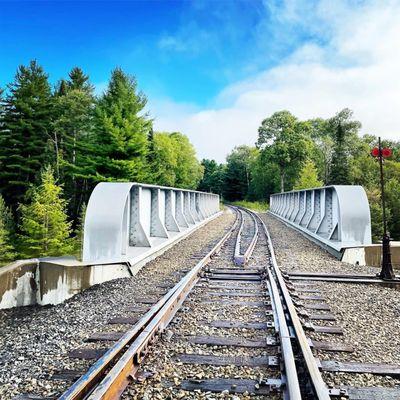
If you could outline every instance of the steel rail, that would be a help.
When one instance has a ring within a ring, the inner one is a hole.
[[[276,318],[278,322],[278,326],[280,345],[284,362],[286,383],[287,389],[285,388],[288,395],[288,399],[293,400],[301,400],[302,398],[301,391],[295,360],[288,324],[287,323],[285,314],[280,296],[280,292],[270,269],[271,268],[267,268],[268,276],[271,292],[271,301],[274,302],[274,307],[276,314]]]
[[[241,224],[236,241],[235,245],[234,260],[235,264],[242,266],[244,266],[251,256],[252,252],[253,252],[257,242],[258,236],[258,226],[257,221],[252,213],[243,208],[236,206],[241,213],[242,217]],[[245,252],[241,255],[241,239],[244,223],[244,218],[243,213],[247,213],[253,221],[254,225],[254,233],[251,241]]]
[[[101,357],[90,367],[88,371],[60,396],[59,400],[109,399],[117,399],[126,387],[136,371],[150,342],[167,326],[194,285],[200,277],[201,270],[221,248],[237,227],[238,219],[238,212],[235,221],[229,230],[207,254],[165,295],[130,329]]]
[[[257,214],[256,216],[259,221],[267,238],[268,247],[270,254],[270,263],[271,267],[268,271],[271,287],[274,291],[274,286],[279,287],[280,295],[277,297],[273,296],[277,309],[282,308],[277,315],[284,313],[280,317],[285,322],[282,324],[286,325],[286,319],[281,301],[279,300],[281,295],[285,304],[287,312],[288,313],[305,363],[315,395],[315,399],[322,400],[331,400],[328,389],[323,379],[317,363],[306,336],[294,305],[278,265],[269,232],[264,222]],[[281,339],[282,343],[281,345],[285,364],[286,378],[288,382],[289,392],[291,391],[290,382],[292,382],[294,396],[298,391],[295,389],[297,377],[297,371],[293,369],[293,361],[292,357],[293,353],[290,335],[288,335],[282,330],[280,334],[285,334]],[[302,397],[289,397],[291,400],[300,398]],[[281,328],[281,322],[279,322],[279,328]]]
[[[231,229],[195,267],[185,275],[185,277],[179,282],[179,286],[165,304],[161,308],[154,317],[150,323],[132,344],[93,392],[88,398],[88,400],[106,400],[117,399],[129,383],[129,377],[138,367],[148,347],[155,335],[162,332],[172,319],[191,290],[200,278],[200,273],[203,267],[210,261],[212,256],[219,251],[236,227],[236,221]]]
[[[240,224],[238,232],[236,239],[234,253],[234,260],[235,264],[239,263],[240,255],[240,247],[241,237],[241,233],[243,229],[244,223],[244,218],[243,211],[238,208],[240,207],[236,207],[236,208],[238,211],[238,215],[240,215]]]

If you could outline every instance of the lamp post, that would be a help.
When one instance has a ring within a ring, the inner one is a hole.
[[[386,208],[385,201],[384,181],[383,164],[383,159],[391,156],[392,152],[390,148],[382,148],[381,143],[381,139],[379,136],[378,141],[378,147],[373,148],[371,152],[372,156],[378,159],[380,167],[380,175],[381,197],[382,207],[383,227],[382,250],[382,258],[381,271],[379,277],[386,280],[390,280],[395,279],[395,274],[394,274],[391,260],[390,245],[390,236],[387,230]]]

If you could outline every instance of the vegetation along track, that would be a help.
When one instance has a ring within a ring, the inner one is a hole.
[[[237,214],[236,222],[219,242],[129,330],[119,337],[104,355],[59,398],[64,400],[81,399],[176,399],[224,398],[285,399],[329,399],[333,398],[374,399],[367,397],[357,397],[358,392],[340,388],[328,389],[321,376],[321,366],[313,355],[312,346],[320,350],[335,351],[346,351],[334,343],[312,341],[307,337],[303,328],[305,319],[325,319],[329,314],[306,314],[296,309],[304,309],[298,298],[306,299],[313,290],[297,288],[296,293],[290,282],[285,281],[277,265],[269,234],[260,218],[247,210],[234,208]],[[237,267],[235,254],[247,254],[248,248],[252,249],[244,267]],[[112,335],[103,334],[98,340],[110,340]],[[248,234],[251,229],[248,241],[241,240],[241,235]],[[325,330],[335,332],[335,327],[327,326]]]

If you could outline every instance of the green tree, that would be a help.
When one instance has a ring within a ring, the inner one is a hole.
[[[149,178],[150,183],[159,184],[157,185],[174,186],[176,183],[177,153],[172,139],[169,133],[159,132],[151,135],[149,138],[149,143],[151,143],[149,155],[150,179]]]
[[[249,191],[247,198],[253,201],[268,201],[270,195],[279,191],[280,185],[279,169],[277,165],[269,160],[265,151],[261,151],[250,165],[250,169],[251,179]]]
[[[329,179],[329,184],[344,185],[350,184],[350,169],[348,152],[347,152],[345,144],[345,132],[340,123],[337,128],[335,139],[335,145],[331,165]]]
[[[151,127],[151,122],[143,112],[147,101],[145,95],[137,91],[137,83],[134,77],[128,75],[118,68],[113,71],[107,90],[98,103],[96,109],[96,127],[97,131],[96,142],[98,153],[96,160],[97,180],[145,181],[148,176],[147,160],[148,146],[148,134]]]
[[[354,145],[358,140],[358,132],[361,126],[360,122],[353,120],[353,112],[348,109],[343,109],[332,118],[328,120],[328,128],[334,141],[334,145],[332,158],[329,177],[329,184],[350,184],[350,173],[351,157],[354,152]]]
[[[386,201],[390,214],[388,220],[388,229],[392,237],[396,238],[400,238],[400,179],[391,178],[386,182],[385,189],[386,197]]]
[[[224,186],[223,195],[226,200],[233,201],[242,200],[246,198],[248,194],[252,177],[251,176],[251,166],[257,156],[258,152],[256,148],[243,145],[235,148],[227,157],[227,163],[225,171]]]
[[[71,228],[71,223],[67,221],[66,208],[66,202],[62,197],[62,188],[56,184],[52,169],[49,167],[41,173],[41,182],[39,186],[32,189],[28,192],[29,203],[26,205],[21,204],[19,208],[21,213],[20,240],[19,246],[22,257],[29,258],[51,256],[57,256],[69,254],[73,251],[73,246],[70,238]]]
[[[329,180],[330,169],[333,153],[334,142],[330,134],[328,120],[320,118],[315,118],[306,122],[310,128],[310,136],[312,140],[312,146],[309,155],[309,159],[313,161],[317,169],[319,178],[326,184]]]
[[[315,165],[312,160],[307,160],[304,164],[300,172],[299,177],[296,182],[293,189],[296,190],[314,188],[323,186],[323,182],[318,179],[318,173],[317,169]]]
[[[203,159],[201,165],[203,166],[204,172],[203,176],[198,186],[198,190],[206,192],[210,192],[221,195],[223,191],[224,183],[224,178],[225,170],[223,164],[218,164],[215,160]]]
[[[379,164],[375,158],[371,156],[370,152],[377,142],[377,138],[370,135],[365,135],[361,138],[357,138],[353,143],[353,145],[357,150],[354,157],[349,161],[349,172],[351,184],[362,185],[367,190],[371,190],[378,188],[379,180]]]
[[[281,111],[275,113],[270,117],[263,120],[258,132],[258,139],[257,144],[260,149],[266,153],[268,159],[278,165],[280,178],[280,188],[283,193],[288,177],[297,175],[297,172],[309,153],[310,144],[310,140],[308,135],[310,130],[309,124],[300,121],[288,111]]]
[[[50,138],[52,110],[52,98],[47,76],[36,61],[31,61],[28,66],[20,66],[17,71],[14,82],[9,85],[7,95],[4,101],[4,110],[0,124],[0,191],[3,195],[6,202],[14,208],[23,198],[31,184],[37,182],[39,172],[41,167],[52,160],[51,148],[48,144]]]
[[[4,108],[4,101],[3,97],[4,93],[4,91],[0,86],[0,127],[3,120]]]
[[[383,229],[382,211],[380,190],[376,188],[374,189],[366,191],[369,203],[370,208],[371,220],[371,227],[372,239],[374,243],[382,239]],[[387,210],[388,216],[390,218],[390,209]]]
[[[76,253],[78,259],[80,260],[82,259],[83,251],[84,229],[85,218],[86,214],[86,210],[87,208],[86,203],[83,203],[79,214],[77,227],[75,230],[75,236],[74,240],[75,250],[75,255]]]
[[[15,257],[15,253],[14,248],[11,241],[12,222],[12,218],[11,213],[9,209],[6,205],[1,195],[0,196],[0,264],[13,260]]]
[[[82,69],[78,67],[74,67],[69,73],[69,80],[65,82],[69,90],[79,90],[84,92],[90,95],[92,95],[94,90],[94,86],[90,83],[89,78],[89,76],[84,73]]]
[[[384,168],[385,176],[385,184],[386,204],[390,214],[388,218],[388,229],[391,235],[394,239],[399,240],[400,238],[400,162],[394,160],[392,159],[396,157],[391,157],[391,159],[386,159]],[[396,144],[392,146],[396,149]]]
[[[55,117],[53,123],[53,143],[56,156],[55,171],[56,178],[63,182],[65,195],[69,200],[69,211],[74,221],[77,219],[82,203],[87,201],[90,191],[93,187],[93,178],[96,174],[96,166],[94,160],[97,153],[97,148],[94,143],[94,132],[93,109],[94,103],[93,88],[87,77],[80,68],[73,68],[69,74],[69,80],[62,80],[54,100],[55,106]]]
[[[203,175],[203,169],[198,160],[197,159],[195,150],[193,146],[186,135],[178,132],[174,132],[170,134],[170,136],[173,142],[176,154],[177,160],[175,171],[175,183],[177,187],[192,189],[196,189]]]

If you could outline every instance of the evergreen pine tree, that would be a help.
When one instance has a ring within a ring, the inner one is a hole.
[[[66,80],[65,79],[61,79],[57,84],[55,89],[55,93],[54,93],[56,97],[58,96],[62,96],[66,94],[68,89],[68,85]]]
[[[3,118],[2,118],[3,116],[4,108],[3,97],[4,91],[0,86],[0,128],[1,130],[1,125]]]
[[[55,117],[53,123],[53,136],[54,150],[57,155],[55,165],[56,177],[64,183],[64,192],[69,201],[69,213],[76,222],[82,202],[86,202],[93,185],[93,177],[96,173],[93,159],[96,152],[94,144],[94,133],[93,110],[94,101],[93,86],[88,82],[89,78],[78,68],[74,68],[69,74],[69,80],[62,80],[59,84],[54,101],[55,105]]]
[[[0,194],[0,264],[9,261],[13,260],[15,256],[14,248],[11,243],[11,229],[12,219],[10,210],[6,206],[4,200]]]
[[[94,90],[94,86],[89,82],[89,76],[85,74],[84,73],[82,69],[78,67],[74,67],[69,73],[69,79],[67,83],[68,88],[72,90],[80,90],[85,92],[88,94],[92,95]]]
[[[330,170],[329,183],[339,185],[345,185],[350,183],[349,166],[349,158],[348,153],[346,147],[346,141],[345,130],[340,122],[337,126],[335,137],[335,143],[332,158]]]
[[[20,246],[22,257],[29,258],[51,256],[57,256],[69,254],[73,251],[72,243],[70,238],[71,228],[71,223],[67,221],[66,208],[66,202],[62,197],[62,188],[56,184],[52,169],[49,167],[41,173],[41,182],[39,186],[30,190],[28,194],[29,202],[27,205],[20,205],[21,219],[20,231],[21,231],[19,247]]]
[[[112,74],[107,91],[99,101],[96,110],[97,143],[99,154],[97,158],[97,171],[99,180],[145,181],[148,177],[147,159],[148,147],[148,133],[151,127],[151,122],[143,112],[147,100],[143,94],[137,91],[137,84],[134,78],[126,74],[120,69],[115,69]]]
[[[4,110],[0,127],[0,191],[3,195],[6,202],[14,208],[23,198],[28,187],[37,181],[38,174],[43,165],[51,160],[51,151],[48,145],[50,130],[50,123],[52,112],[52,103],[51,92],[47,77],[43,70],[35,61],[31,61],[29,66],[20,66],[17,71],[14,82],[8,86],[8,93],[4,101]]]
[[[84,231],[84,226],[86,211],[86,207],[87,209],[86,203],[83,203],[81,207],[80,214],[79,214],[77,227],[75,231],[75,238],[74,242],[75,246],[75,255],[76,253],[78,259],[82,259]]]
[[[154,132],[152,127],[151,127],[148,133],[148,138],[147,136],[148,142],[148,148],[147,157],[147,161],[150,167],[150,169],[152,168],[155,160],[155,155],[156,151],[155,144]],[[152,177],[149,177],[150,180],[155,180],[150,178]]]

